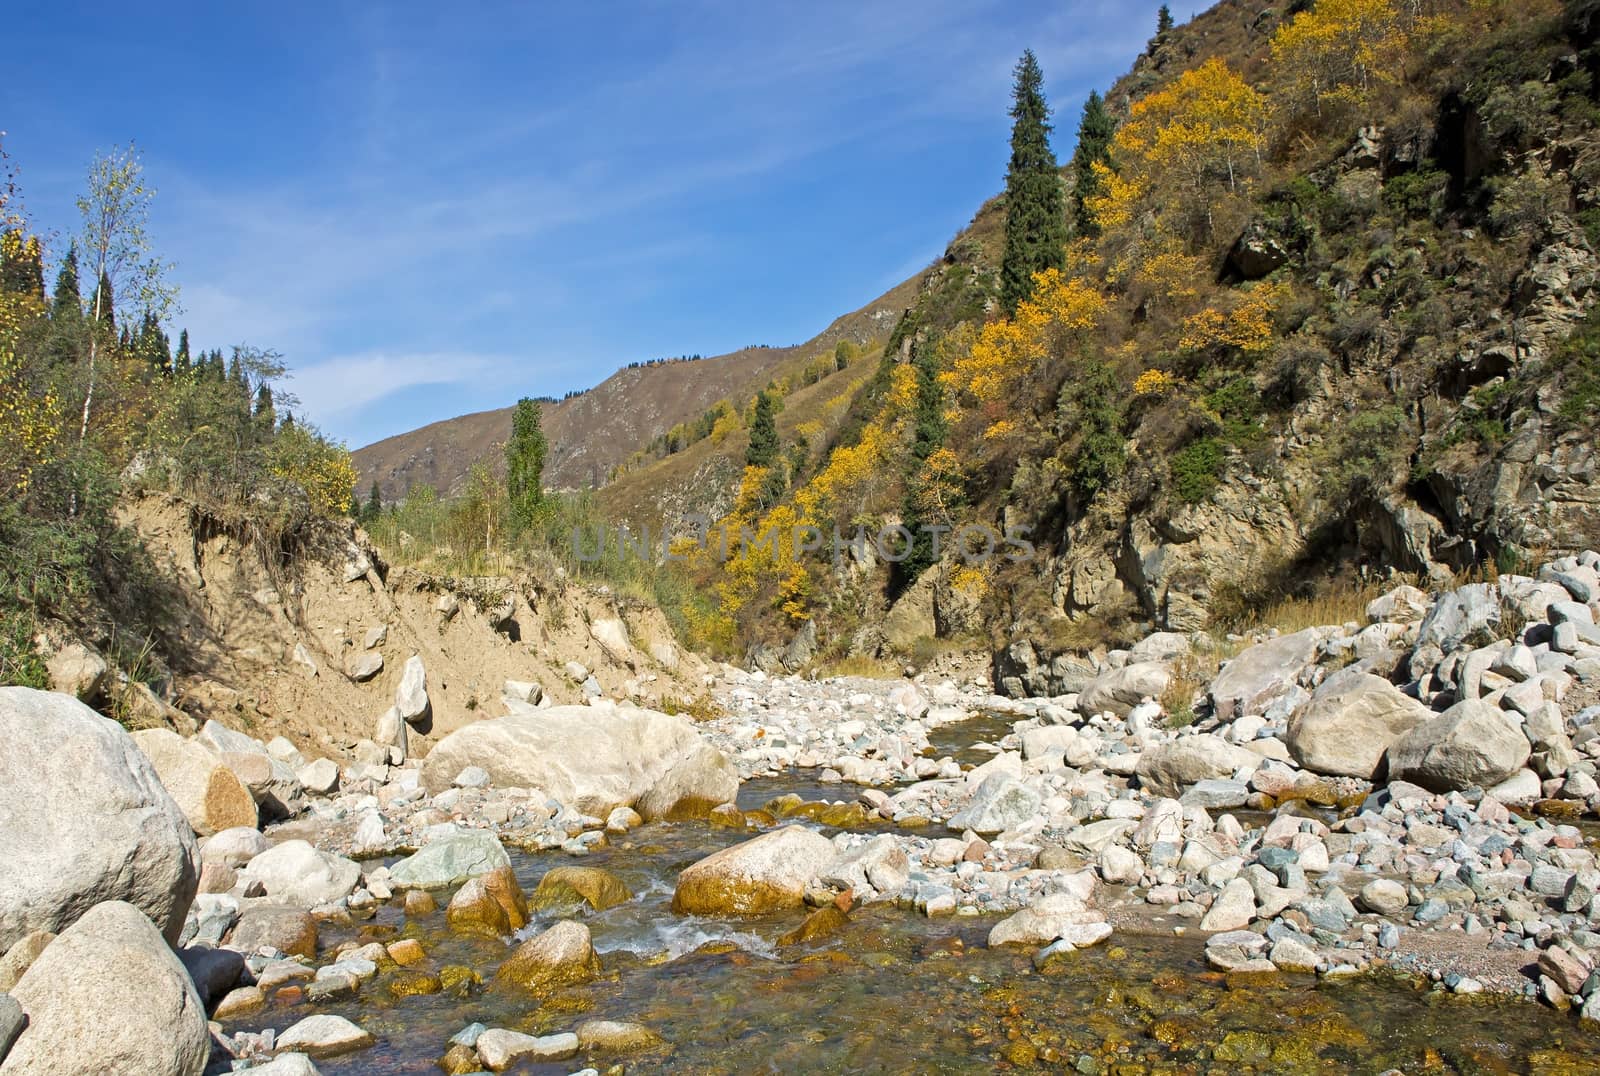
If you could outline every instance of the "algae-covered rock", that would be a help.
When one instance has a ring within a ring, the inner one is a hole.
[[[571,920],[560,922],[521,944],[501,966],[496,973],[496,980],[536,992],[543,992],[556,987],[587,982],[600,974],[601,964],[593,949],[589,929],[582,924]]]
[[[617,876],[601,868],[573,866],[563,866],[551,870],[542,878],[531,899],[532,906],[538,910],[586,904],[595,911],[602,911],[630,900],[633,894]]]
[[[798,826],[788,826],[719,851],[686,868],[679,876],[672,909],[680,914],[729,915],[758,915],[802,905],[806,886],[836,858],[832,842],[814,831]]]
[[[779,945],[786,946],[808,942],[827,937],[838,932],[848,923],[848,915],[836,905],[830,904],[822,907],[813,912],[796,928],[782,935],[778,940]]]

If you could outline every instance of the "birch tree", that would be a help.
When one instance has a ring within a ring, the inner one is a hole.
[[[87,437],[104,350],[115,345],[102,330],[112,312],[101,308],[108,300],[108,291],[122,299],[127,309],[147,311],[159,322],[176,312],[177,288],[165,279],[172,267],[153,255],[147,232],[149,210],[156,191],[145,184],[141,155],[133,143],[98,156],[89,169],[86,192],[76,203],[83,221],[77,244],[87,276],[110,284],[97,289],[90,314],[86,380],[80,423],[80,444]]]

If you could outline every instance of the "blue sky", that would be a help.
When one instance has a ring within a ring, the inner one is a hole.
[[[157,194],[151,231],[182,289],[180,318],[198,349],[247,343],[283,353],[304,413],[353,447],[441,418],[595,384],[627,361],[686,353],[717,354],[751,343],[796,344],[930,262],[1004,179],[1011,65],[1026,46],[1038,54],[1057,119],[1057,156],[1067,157],[1083,97],[1126,71],[1153,31],[1157,3],[872,2],[503,4],[336,3],[96,5],[10,0],[0,119],[35,224],[65,237],[77,228],[73,199],[95,152],[136,139]]]

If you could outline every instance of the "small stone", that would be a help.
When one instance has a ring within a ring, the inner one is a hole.
[[[502,1071],[519,1061],[539,1063],[561,1061],[573,1056],[580,1050],[577,1034],[567,1033],[537,1037],[503,1029],[488,1029],[478,1037],[476,1048],[480,1060],[492,1071]]]
[[[404,912],[408,918],[421,918],[437,912],[437,902],[433,895],[425,890],[411,890],[406,893],[404,901]]]
[[[231,1020],[254,1013],[264,1007],[266,999],[262,990],[257,986],[242,986],[234,989],[225,995],[215,1008],[213,1018],[219,1021]]]
[[[282,1032],[276,1039],[276,1048],[281,1051],[298,1051],[314,1058],[328,1057],[370,1047],[375,1041],[372,1035],[343,1017],[330,1014],[317,1014],[303,1019]]]
[[[1383,916],[1394,916],[1404,911],[1408,904],[1408,896],[1405,886],[1398,882],[1388,879],[1375,879],[1363,887],[1358,896],[1358,903],[1364,910]]]

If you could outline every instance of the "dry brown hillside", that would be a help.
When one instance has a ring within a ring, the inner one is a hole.
[[[624,368],[583,394],[544,407],[543,424],[551,446],[544,479],[551,488],[572,489],[601,485],[630,454],[677,424],[697,418],[720,400],[748,397],[768,381],[786,360],[850,339],[861,345],[885,335],[915,294],[915,277],[859,309],[840,317],[810,341],[798,346],[750,348],[706,359]],[[472,465],[481,459],[501,467],[501,447],[510,431],[511,406],[439,421],[356,450],[353,455],[359,474],[357,489],[363,492],[376,480],[385,501],[399,499],[410,489],[427,484],[443,495],[459,492]]]

